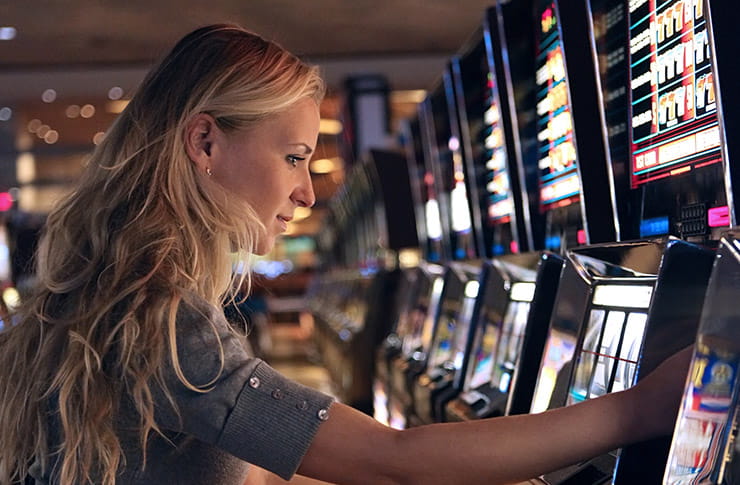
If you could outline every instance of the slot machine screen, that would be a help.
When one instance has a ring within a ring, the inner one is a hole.
[[[721,129],[717,114],[715,84],[707,19],[703,1],[689,0],[638,0],[627,3],[617,0],[590,0],[594,10],[596,46],[599,53],[611,157],[623,240],[669,234],[690,240],[718,239],[720,234],[730,223],[720,143]]]
[[[482,37],[471,49],[459,58],[459,82],[462,86],[464,102],[464,114],[461,119],[467,121],[467,129],[463,129],[463,142],[472,162],[467,165],[472,168],[470,184],[474,189],[472,191],[478,200],[483,237],[486,253],[490,256],[518,252],[518,247],[513,233],[512,220],[514,205],[510,185],[507,156],[500,104],[498,83],[492,69],[493,59],[487,52],[485,41]]]
[[[473,350],[474,348],[473,360],[466,383],[465,390],[468,391],[479,387],[490,382],[493,370],[493,355],[500,339],[501,327],[500,318],[496,318],[493,312],[487,311],[480,317],[486,320],[477,328]]]
[[[572,404],[609,393],[626,389],[634,385],[637,366],[647,319],[647,312],[654,287],[642,285],[610,285],[602,284],[595,287],[593,300],[581,347],[575,358],[575,369],[569,390],[567,404]]]
[[[706,18],[703,11],[703,1],[680,1],[664,2],[660,7],[651,1],[633,2],[629,18],[631,62],[632,144],[632,188],[653,180],[685,172],[720,162],[720,138]]]
[[[554,3],[550,1],[539,2],[539,27],[536,42],[537,49],[536,54],[537,69],[536,73],[537,99],[536,109],[539,150],[539,188],[541,213],[554,208],[566,206],[578,201],[580,196],[580,182],[578,174],[572,115],[570,110],[565,65]]]
[[[438,276],[433,280],[428,297],[428,306],[425,313],[417,322],[417,326],[414,333],[409,340],[409,347],[406,348],[407,351],[406,355],[413,355],[416,351],[429,352],[435,328],[435,319],[439,308],[444,287],[444,277]]]
[[[440,262],[444,256],[440,210],[434,183],[434,176],[431,170],[428,149],[429,141],[427,108],[428,104],[428,99],[421,105],[417,116],[409,120],[408,129],[409,146],[407,150],[407,156],[412,159],[409,164],[411,188],[415,199],[415,212],[417,221],[419,240],[423,242],[423,254],[426,261],[434,263]]]
[[[494,361],[491,384],[503,393],[507,393],[513,376],[520,352],[526,328],[530,305],[534,295],[535,284],[528,282],[518,282],[513,284],[510,293],[510,300],[503,322],[500,340],[498,347],[494,354]]]
[[[0,225],[0,283],[4,282],[9,283],[11,280],[11,263],[8,233],[5,226]]]
[[[433,290],[433,285],[437,279],[423,272],[420,276],[418,292],[406,318],[403,323],[403,331],[399,331],[399,335],[402,339],[402,355],[406,358],[410,358],[419,345],[421,334],[426,316],[430,309],[430,301]]]
[[[439,183],[439,189],[448,205],[440,211],[442,218],[447,218],[447,224],[442,224],[442,228],[449,227],[449,237],[453,259],[458,260],[472,259],[476,257],[474,237],[472,231],[472,222],[459,134],[454,92],[451,76],[446,72],[442,83],[429,95],[432,118],[432,127]]]
[[[466,281],[464,288],[464,295],[461,299],[458,294],[444,302],[440,317],[433,347],[430,357],[430,367],[451,366],[456,370],[461,367],[465,349],[466,339],[479,287],[478,280]]]
[[[549,332],[543,354],[541,366],[532,401],[531,412],[536,413],[545,411],[549,408],[552,395],[557,383],[565,372],[565,367],[570,361],[576,346],[575,328],[553,328]]]

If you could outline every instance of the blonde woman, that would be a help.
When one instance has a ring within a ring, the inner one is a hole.
[[[11,327],[0,334],[0,483],[73,484],[242,484],[251,463],[287,479],[296,473],[336,483],[497,483],[529,477],[634,441],[670,431],[685,373],[662,369],[635,389],[550,413],[462,424],[429,426],[397,432],[317,392],[291,382],[245,351],[241,337],[224,321],[221,304],[229,289],[239,285],[230,278],[234,252],[266,254],[298,206],[311,206],[315,201],[307,164],[318,143],[319,109],[325,87],[316,70],[276,45],[233,25],[217,25],[202,28],[184,37],[147,78],[94,153],[76,189],[50,215],[37,255],[38,287]]]

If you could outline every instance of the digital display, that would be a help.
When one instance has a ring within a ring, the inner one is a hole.
[[[633,188],[650,181],[679,174],[720,162],[720,129],[717,116],[715,87],[711,63],[711,53],[703,0],[676,0],[659,2],[655,0],[632,0],[629,7],[630,93],[631,105],[631,182]]]
[[[498,347],[494,354],[495,356],[495,362],[491,381],[494,387],[498,388],[500,392],[504,393],[508,392],[521,349],[527,322],[530,307],[530,303],[517,301],[511,301],[508,306],[503,322],[500,340]]]
[[[559,379],[563,379],[560,375],[565,365],[571,361],[576,345],[576,336],[568,332],[564,332],[551,327],[543,353],[543,358],[533,398],[531,409],[531,413],[537,413],[545,411],[549,408],[550,402],[555,386]]]
[[[733,480],[725,481],[724,460],[728,454],[728,444],[732,444],[731,433],[732,423],[737,420],[738,372],[740,368],[740,354],[728,349],[726,345],[718,345],[722,340],[700,335],[690,369],[688,381],[676,426],[667,464],[664,483],[674,484],[735,483]]]
[[[445,195],[448,201],[449,226],[451,231],[450,238],[453,258],[457,260],[476,258],[472,228],[472,223],[459,137],[453,131],[452,124],[457,122],[455,107],[454,93],[450,77],[446,75],[441,86],[430,94],[430,104],[432,112],[432,122],[440,181],[440,189]]]
[[[577,171],[577,160],[574,136],[572,115],[570,110],[565,65],[554,3],[546,2],[540,12],[540,26],[537,39],[537,69],[536,73],[537,99],[536,111],[537,117],[537,138],[539,146],[539,179],[540,207],[543,212],[556,207],[563,207],[577,201],[580,195],[580,181]]]
[[[424,146],[427,138],[424,133],[425,115],[422,109],[418,116],[409,121],[410,150],[406,150],[411,161],[409,161],[410,179],[417,206],[415,212],[420,224],[424,229],[425,234],[420,236],[424,241],[424,255],[426,260],[430,262],[439,262],[442,258],[442,232],[441,220],[437,195],[434,185],[434,177],[427,163]]]
[[[430,300],[432,293],[434,279],[424,275],[420,277],[418,294],[414,295],[414,301],[406,316],[399,323],[398,335],[402,338],[402,355],[407,358],[410,357],[420,344],[420,336],[422,332],[426,316],[430,309]]]
[[[595,286],[593,300],[594,305],[614,306],[636,308],[648,308],[650,303],[654,287],[643,285],[608,285],[602,284]]]
[[[468,180],[480,220],[478,226],[482,232],[486,254],[491,256],[514,251],[510,248],[515,247],[512,220],[514,209],[514,202],[511,190],[509,166],[499,93],[499,86],[495,74],[490,32],[485,31],[479,40],[468,50],[460,56],[456,78],[463,100],[461,119],[464,124],[461,131],[466,157],[470,158]]]
[[[0,225],[0,282],[11,282],[11,262],[8,235],[7,230],[5,226]]]
[[[432,285],[431,294],[429,300],[429,307],[424,319],[423,325],[421,329],[421,333],[418,338],[416,347],[421,349],[425,352],[428,352],[430,348],[435,325],[435,318],[439,307],[444,286],[444,277],[436,277]]]
[[[483,325],[479,329],[474,348],[473,370],[468,382],[467,389],[472,390],[490,382],[492,376],[493,366],[493,353],[498,343],[500,336],[500,328],[497,323],[488,321]]]
[[[435,337],[435,341],[430,356],[429,367],[432,368],[440,366],[451,359],[453,339],[458,325],[458,312],[453,309],[443,309],[438,322]]]
[[[576,359],[576,366],[567,401],[569,405],[612,392],[621,391],[634,385],[637,365],[648,315],[642,312],[628,312],[606,308],[592,308],[581,348]]]

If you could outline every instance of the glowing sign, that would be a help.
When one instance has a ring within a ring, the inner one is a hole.
[[[717,115],[714,77],[711,68],[711,53],[702,2],[693,0],[671,0],[658,5],[652,1],[630,1],[630,84],[632,119],[631,139],[632,173],[631,183],[633,188],[650,181],[681,174],[697,168],[721,161],[719,128]]]
[[[539,178],[540,206],[542,211],[567,205],[577,200],[580,193],[580,183],[577,172],[576,161],[576,153],[573,136],[573,123],[568,101],[568,94],[565,76],[565,66],[555,13],[554,4],[550,4],[541,14],[541,29],[538,47],[536,80],[537,86],[537,113],[539,152]]]

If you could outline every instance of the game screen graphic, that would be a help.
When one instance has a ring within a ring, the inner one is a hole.
[[[734,480],[726,481],[725,458],[729,458],[734,439],[733,428],[737,426],[738,371],[740,364],[740,352],[730,350],[719,338],[715,341],[710,337],[700,335],[689,374],[689,379],[679,415],[669,456],[664,482],[669,485],[689,485],[709,483],[738,483]]]
[[[580,183],[578,174],[572,115],[570,110],[564,57],[558,27],[554,3],[546,2],[541,10],[539,34],[537,40],[537,69],[536,73],[537,95],[537,117],[539,152],[539,176],[540,208],[542,212],[557,207],[564,207],[578,200],[580,193]]]
[[[653,180],[679,174],[720,162],[720,130],[717,117],[715,92],[706,19],[702,1],[680,0],[661,2],[654,0],[630,1],[629,13],[632,129],[631,134],[632,166],[632,188]]]
[[[521,283],[515,283],[510,294],[513,297],[509,304],[503,322],[500,341],[495,354],[495,362],[491,382],[501,393],[507,393],[517,364],[525,333],[531,303],[534,292],[534,283]],[[526,291],[520,291],[522,287],[526,287]]]
[[[486,321],[479,326],[474,345],[474,355],[472,365],[472,373],[469,378],[466,388],[468,390],[475,389],[490,382],[493,369],[493,354],[498,344],[501,330],[499,321],[491,321],[486,314]]]
[[[545,411],[549,408],[550,402],[556,383],[562,379],[561,373],[567,369],[566,366],[571,361],[576,345],[576,336],[571,333],[552,328],[549,333],[543,353],[543,359],[534,394],[531,409],[531,413],[537,413]]]
[[[595,287],[592,302],[592,306],[581,346],[575,358],[575,371],[569,389],[567,404],[572,404],[609,393],[626,389],[634,385],[638,363],[647,321],[647,312],[654,288],[646,285],[626,285],[600,284]]]

